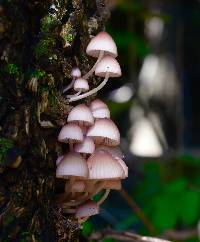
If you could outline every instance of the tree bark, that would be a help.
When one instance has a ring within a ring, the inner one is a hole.
[[[0,78],[0,241],[74,241],[78,241],[79,227],[74,217],[67,217],[62,214],[62,210],[54,205],[54,198],[56,193],[63,189],[62,184],[55,179],[55,159],[66,147],[57,142],[57,137],[60,127],[65,123],[65,119],[71,107],[62,95],[63,87],[71,82],[70,72],[73,66],[78,66],[84,74],[89,70],[95,60],[86,57],[85,50],[91,36],[102,30],[109,13],[104,1],[82,0],[39,0],[2,0],[0,4],[0,61],[1,65]],[[90,79],[91,89],[96,82],[94,79]]]

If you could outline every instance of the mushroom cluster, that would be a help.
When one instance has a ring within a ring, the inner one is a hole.
[[[128,177],[128,168],[123,160],[123,156],[119,147],[120,141],[120,134],[118,129],[114,122],[110,119],[110,111],[108,107],[103,101],[97,99],[92,101],[89,105],[84,104],[80,104],[72,108],[67,118],[67,123],[62,128],[58,136],[58,142],[69,143],[69,152],[58,157],[56,163],[57,167],[56,172],[56,178],[66,179],[65,190],[63,194],[58,195],[57,201],[66,213],[75,213],[80,223],[84,221],[90,216],[97,214],[99,211],[99,207],[107,197],[111,189],[119,190],[121,187],[121,179]],[[90,55],[98,58],[96,63],[90,71],[82,77],[79,69],[75,68],[72,71],[73,82],[64,90],[68,90],[73,86],[77,93],[73,95],[68,95],[69,101],[75,101],[86,97],[96,92],[105,85],[109,77],[116,77],[121,75],[121,70],[119,65],[115,58],[117,55],[117,48],[112,38],[106,32],[101,32],[92,39],[87,48],[86,52]],[[96,76],[97,75],[105,78],[103,82],[97,87],[89,91],[89,86],[86,79],[95,71]],[[104,191],[102,197],[96,202],[92,201],[92,197],[102,191]]]

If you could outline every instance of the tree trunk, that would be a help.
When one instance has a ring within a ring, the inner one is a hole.
[[[0,209],[0,241],[49,241],[78,241],[79,226],[73,216],[64,216],[60,208],[55,206],[54,201],[55,193],[62,189],[62,185],[55,178],[55,159],[62,152],[63,146],[57,142],[57,136],[61,126],[65,123],[65,118],[71,108],[62,94],[63,87],[71,82],[70,72],[73,66],[77,66],[81,69],[83,74],[89,70],[94,60],[89,58],[84,52],[91,36],[102,30],[109,13],[103,1],[83,0],[57,0],[53,1],[47,0],[2,0],[0,4],[0,38],[1,42],[0,49],[0,61],[1,65],[0,80]],[[92,88],[96,81],[91,79],[89,84]]]

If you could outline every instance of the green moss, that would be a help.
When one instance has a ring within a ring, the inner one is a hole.
[[[5,158],[6,155],[9,149],[13,147],[13,142],[11,140],[1,137],[0,138],[0,164],[2,164],[4,162]]]
[[[37,58],[39,58],[40,57],[48,54],[49,50],[53,48],[55,44],[55,39],[51,37],[46,37],[45,39],[41,39],[37,45],[35,49],[35,53]]]
[[[45,71],[40,70],[36,70],[32,73],[32,77],[34,77],[38,79],[39,79],[45,76]]]
[[[19,76],[20,75],[20,71],[17,65],[15,64],[9,63],[11,64],[7,64],[6,68],[6,72],[11,75],[14,75]]]
[[[54,17],[50,15],[48,15],[44,17],[41,21],[41,30],[44,34],[45,33],[49,32],[52,26],[55,25],[56,21]]]

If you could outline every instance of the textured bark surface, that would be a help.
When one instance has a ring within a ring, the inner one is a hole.
[[[55,178],[55,159],[64,147],[57,142],[57,135],[60,128],[65,123],[65,118],[71,108],[61,94],[63,87],[71,82],[70,77],[72,66],[78,65],[84,74],[91,66],[94,60],[85,55],[86,47],[91,36],[102,30],[109,13],[103,1],[83,0],[74,0],[70,1],[64,0],[51,1],[47,0],[34,1],[30,0],[2,0],[0,4],[0,61],[1,65],[0,78],[0,213],[0,241],[78,241],[79,226],[73,217],[63,216],[62,211],[54,205],[54,196],[61,186],[57,182]],[[96,80],[90,79],[90,86],[96,85]]]

